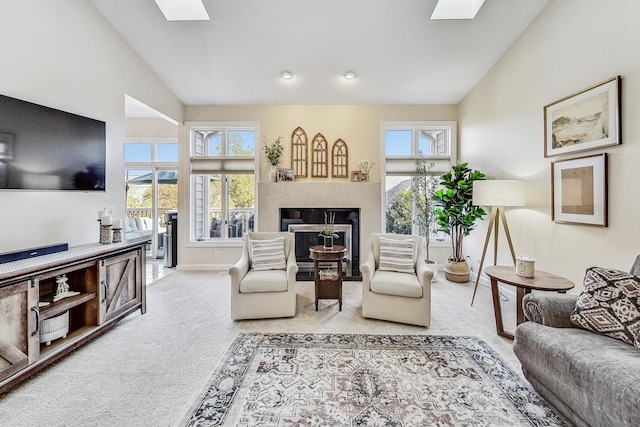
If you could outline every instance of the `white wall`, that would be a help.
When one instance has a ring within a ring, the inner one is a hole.
[[[185,106],[185,122],[236,121],[259,123],[260,135],[265,134],[268,143],[272,143],[277,136],[283,136],[285,152],[281,163],[282,167],[290,167],[290,143],[291,134],[299,125],[306,131],[310,141],[316,133],[321,132],[330,144],[340,137],[345,141],[349,150],[349,170],[357,169],[358,161],[365,159],[376,162],[370,179],[374,183],[380,183],[380,121],[419,121],[430,120],[439,121],[456,120],[457,107],[453,105],[417,106],[410,105],[396,106],[314,105],[271,105],[261,106],[252,105],[248,106]],[[189,243],[189,180],[181,180],[179,217],[185,220],[179,220],[179,241],[180,249],[178,257],[179,268],[201,268],[206,267],[225,268],[236,261],[241,253],[241,244],[223,245],[206,242]],[[180,177],[189,176],[188,161],[182,161],[189,158],[189,147],[185,127],[180,132]],[[259,182],[267,182],[269,168],[261,146],[259,150],[261,172]],[[331,184],[333,182],[348,182],[348,178],[338,179],[330,178],[309,178],[300,180]],[[378,202],[372,201],[371,209],[381,209]],[[272,231],[261,227],[259,231]],[[220,256],[215,256],[215,252],[220,252]],[[273,224],[272,220],[264,223]],[[259,225],[263,219],[258,218]]]
[[[568,277],[576,283],[575,293],[581,290],[585,269],[590,266],[604,266],[628,270],[640,249],[640,123],[637,119],[640,112],[640,3],[635,0],[606,1],[598,0],[552,0],[530,27],[459,105],[460,157],[472,167],[487,173],[489,179],[522,178],[527,180],[526,209],[507,208],[507,216],[516,254],[526,254],[536,258],[536,268]],[[622,145],[586,152],[590,154],[606,152],[609,158],[609,224],[607,228],[582,225],[559,224],[551,222],[551,198],[550,165],[552,161],[579,156],[586,153],[545,158],[543,152],[543,107],[563,97],[615,76],[622,75]],[[488,221],[484,221],[465,241],[465,252],[471,256],[472,267],[477,268]],[[510,264],[510,256],[505,241],[500,241],[498,264]],[[489,253],[485,265],[493,262]]]
[[[2,62],[0,69],[0,93],[6,95],[104,121],[107,125],[107,192],[101,193],[0,191],[0,204],[0,252],[60,242],[67,242],[74,245],[98,242],[97,211],[107,206],[115,208],[115,217],[123,218],[125,209],[122,146],[125,134],[124,97],[126,93],[177,121],[182,121],[182,104],[116,33],[88,1],[82,0],[49,1],[45,0],[22,0],[3,3],[0,15],[0,55]]]

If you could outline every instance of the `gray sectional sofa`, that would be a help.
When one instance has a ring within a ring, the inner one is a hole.
[[[577,426],[640,426],[640,349],[622,341],[577,327],[569,320],[579,295],[547,293],[529,293],[523,300],[525,315],[528,321],[521,324],[516,328],[513,349],[521,364],[525,376],[537,391],[562,414]],[[630,272],[640,276],[640,255]]]

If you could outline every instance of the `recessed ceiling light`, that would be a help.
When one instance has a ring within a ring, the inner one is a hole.
[[[293,74],[291,71],[287,70],[283,70],[281,73],[281,77],[286,80],[288,80],[292,79],[294,75]]]
[[[344,78],[348,80],[351,80],[356,78],[357,76],[357,72],[354,70],[347,70],[344,75]]]
[[[438,0],[431,17],[432,20],[445,20],[468,19],[473,19],[481,8],[485,0]]]
[[[211,20],[201,0],[154,0],[168,21],[188,21]]]

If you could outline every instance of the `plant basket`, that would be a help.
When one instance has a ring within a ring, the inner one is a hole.
[[[458,262],[454,261],[447,261],[444,270],[446,279],[453,282],[460,283],[464,283],[469,281],[470,275],[470,270],[467,262],[465,261]]]

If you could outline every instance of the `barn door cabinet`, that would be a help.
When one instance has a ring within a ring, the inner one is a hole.
[[[146,308],[144,247],[149,242],[145,238],[108,245],[87,245],[71,248],[67,251],[26,260],[0,264],[0,394],[54,361],[102,333],[121,319],[139,309],[144,315]],[[61,295],[61,287],[65,287],[69,291]]]

